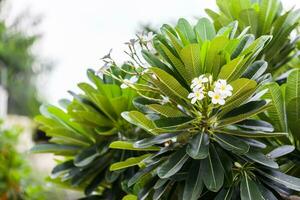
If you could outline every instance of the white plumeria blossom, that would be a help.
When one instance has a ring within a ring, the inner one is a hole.
[[[122,83],[120,87],[123,89],[127,88],[129,86],[134,84],[138,81],[138,77],[137,76],[133,76],[129,79],[124,79],[123,81],[125,82]]]
[[[227,84],[226,80],[221,79],[219,80],[215,83],[215,87],[214,91],[217,92],[219,92],[222,96],[224,98],[228,97],[232,95],[232,91],[233,89],[231,85]]]
[[[201,100],[205,97],[204,96],[203,90],[199,89],[200,90],[195,90],[187,96],[189,97],[187,98],[191,99],[191,103],[194,104],[197,102],[195,101]]]
[[[209,97],[211,97],[211,100],[213,104],[215,104],[224,105],[225,103],[225,101],[222,95],[219,91],[209,91],[208,94]]]
[[[142,38],[143,38],[143,42],[144,41],[147,43],[151,43],[155,35],[153,32],[149,32],[146,34],[144,34]]]
[[[209,81],[208,78],[203,75],[201,75],[198,77],[193,79],[192,82],[191,87],[194,91],[195,90],[199,89],[203,87],[203,83],[207,83]]]

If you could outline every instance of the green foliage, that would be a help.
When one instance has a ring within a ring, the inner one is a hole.
[[[297,43],[298,39],[293,39],[291,33],[296,30],[299,24],[300,15],[299,9],[293,9],[286,12],[282,12],[282,3],[278,0],[263,0],[259,1],[243,0],[239,1],[235,0],[216,0],[219,9],[218,13],[206,8],[207,14],[213,19],[215,27],[218,29],[226,25],[236,19],[239,23],[238,31],[243,32],[245,28],[249,28],[250,33],[257,37],[267,34],[273,35],[273,39],[260,54],[260,57],[265,59],[269,63],[268,71],[276,75],[276,71],[281,71],[281,67],[289,69],[287,66],[289,61],[297,55],[298,50]]]
[[[26,16],[22,16],[22,18],[14,21],[10,27],[7,19],[0,19],[0,84],[4,84],[9,94],[8,103],[8,113],[13,114],[25,115],[33,117],[39,113],[39,106],[41,105],[41,101],[37,87],[37,79],[40,74],[51,71],[51,64],[41,60],[33,51],[33,47],[38,41],[41,35],[37,34],[30,34],[19,25],[20,24],[25,21],[29,24],[35,21],[34,25],[29,25],[25,28],[33,32],[34,32],[37,20],[36,18],[30,19]],[[4,5],[7,1],[1,1],[0,6]],[[25,86],[26,90],[23,90]]]
[[[143,136],[143,131],[139,130],[122,119],[121,112],[133,110],[132,99],[137,95],[136,92],[129,88],[121,90],[120,83],[106,76],[102,79],[98,76],[92,70],[88,70],[88,76],[94,85],[83,83],[77,84],[84,93],[80,94],[71,93],[74,98],[72,101],[60,101],[64,109],[49,105],[41,107],[42,115],[36,117],[36,121],[41,124],[41,128],[51,139],[49,144],[38,144],[30,150],[35,153],[52,153],[56,155],[63,156],[63,158],[53,170],[51,177],[60,182],[78,189],[84,189],[86,196],[95,191],[110,199],[120,199],[125,194],[121,189],[121,183],[126,177],[130,177],[135,170],[120,170],[129,166],[134,166],[143,160],[146,156],[140,153],[141,151],[145,152],[158,151],[159,147],[151,147],[143,149],[134,148],[129,141]],[[119,70],[114,72],[115,75],[122,75],[123,71]],[[109,189],[113,186],[114,190]]]
[[[4,129],[1,122],[0,127],[0,183],[0,199],[23,199],[42,200],[46,199],[43,187],[33,178],[31,169],[29,164],[25,158],[23,154],[19,153],[15,147],[19,140],[19,136],[22,130],[19,128]]]
[[[196,24],[192,26],[186,19],[179,19],[175,26],[163,25],[155,37],[148,40],[141,38],[128,43],[130,52],[125,52],[133,59],[120,69],[113,61],[107,70],[100,70],[105,76],[101,79],[89,70],[88,75],[96,87],[83,83],[78,85],[85,93],[79,95],[73,94],[74,99],[63,103],[65,111],[49,105],[41,109],[43,116],[37,118],[48,135],[52,136],[51,144],[33,147],[33,152],[50,152],[65,158],[53,171],[52,176],[74,187],[84,188],[88,199],[104,198],[115,199],[158,199],[246,199],[281,199],[300,192],[300,179],[293,176],[297,176],[299,160],[299,105],[299,74],[299,70],[290,71],[285,84],[280,85],[273,81],[272,73],[285,63],[285,59],[297,50],[290,40],[290,33],[297,25],[298,11],[291,11],[282,15],[280,1],[253,1],[217,0],[220,14],[208,10],[215,23],[206,18],[200,18]],[[224,81],[228,96],[215,97],[217,85]],[[144,61],[134,49],[138,42]],[[283,63],[276,64],[279,57]],[[225,100],[214,102],[214,98]],[[137,76],[138,82],[132,82]]]

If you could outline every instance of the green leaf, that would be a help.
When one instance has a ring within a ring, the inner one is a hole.
[[[239,42],[237,46],[234,51],[233,51],[231,55],[231,59],[234,59],[238,57],[244,49],[248,47],[254,40],[254,36],[252,35],[246,35],[242,37]]]
[[[155,135],[156,133],[152,130],[156,128],[155,124],[143,114],[137,111],[131,111],[129,112],[124,112],[121,114],[124,119],[133,124]]]
[[[227,189],[224,188],[219,192],[218,193],[214,200],[231,200],[232,198],[233,190],[234,189],[230,188]]]
[[[239,15],[240,20],[244,26],[250,26],[251,33],[255,35],[256,35],[258,27],[258,16],[257,12],[253,9],[247,9],[240,12],[240,17]]]
[[[197,133],[197,134],[193,136],[190,140],[186,150],[187,154],[194,159],[203,159],[207,157],[208,156],[209,146],[209,136],[205,133]]]
[[[151,67],[158,67],[162,69],[168,73],[171,74],[173,74],[173,71],[165,64],[161,61],[155,56],[149,52],[145,50],[142,50],[142,55],[147,62],[149,63]]]
[[[33,153],[53,153],[57,155],[75,155],[81,148],[78,146],[72,145],[54,144],[38,144],[29,150]]]
[[[178,136],[178,134],[174,133],[167,133],[165,134],[160,134],[160,135],[147,138],[145,138],[134,143],[134,147],[137,148],[148,148],[152,146],[153,145],[157,144],[161,144],[174,138]]]
[[[290,153],[295,150],[295,147],[291,145],[284,145],[279,147],[278,147],[267,154],[266,156],[273,159],[276,158],[283,156]]]
[[[219,115],[217,116],[221,116],[223,115],[234,108],[238,107],[239,106],[243,103],[255,92],[256,86],[257,85],[255,81],[243,78],[239,79],[238,79],[230,83],[230,84],[233,88],[232,96],[227,99],[225,104],[222,108],[221,112],[217,114]]]
[[[134,143],[126,141],[116,141],[112,142],[109,146],[109,148],[114,149],[130,150],[135,151],[158,151],[161,149],[158,147],[154,146],[150,146],[146,148],[136,148],[134,147]]]
[[[264,199],[256,183],[252,180],[251,180],[247,174],[246,172],[242,178],[240,186],[240,192],[241,200],[264,200]]]
[[[273,132],[274,130],[273,126],[269,123],[265,121],[253,119],[246,119],[246,120],[239,122],[236,125],[241,128],[248,129],[255,131],[269,132]]]
[[[250,148],[250,150],[245,154],[247,158],[248,158],[253,161],[262,165],[272,168],[279,168],[278,164],[272,159],[268,157],[262,153],[257,150],[256,150],[252,148]]]
[[[219,134],[215,134],[214,137],[220,145],[222,147],[227,150],[232,152],[236,154],[244,154],[248,152],[250,147],[249,145],[242,140],[236,137],[232,136]]]
[[[166,60],[173,66],[173,70],[177,72],[179,72],[179,76],[185,78],[183,79],[190,83],[191,79],[191,78],[188,73],[185,67],[183,62],[179,59],[179,56],[175,55],[172,52],[165,44],[161,43],[159,43],[160,47],[161,48],[165,55],[165,60]]]
[[[278,171],[279,170],[269,170],[265,171],[258,169],[257,170],[258,172],[265,177],[275,182],[285,186],[286,187],[296,191],[300,191],[300,179],[295,177],[290,176]]]
[[[216,77],[219,73],[220,68],[225,64],[225,59],[221,52],[224,51],[225,47],[229,44],[229,39],[223,36],[219,36],[214,38],[211,42],[205,43],[202,46],[201,52],[202,54],[201,58],[202,66],[204,66],[203,71],[203,72],[210,73],[214,76],[212,77]],[[206,48],[208,49],[203,49]]]
[[[99,156],[100,156],[107,152],[108,150],[108,146],[106,142],[103,142],[103,143],[96,145],[94,145],[88,148],[84,149],[77,154],[74,159],[74,165],[78,167],[83,167],[89,164]]]
[[[167,105],[153,104],[149,105],[147,105],[147,107],[156,112],[164,116],[165,117],[169,117],[173,118],[177,117],[181,117],[186,116],[180,111],[179,110]]]
[[[243,74],[242,77],[250,79],[255,80],[262,76],[267,69],[268,65],[269,64],[265,61],[261,60],[258,61],[256,61],[250,65],[247,69]]]
[[[286,87],[285,92],[285,99],[286,103],[289,103],[292,99],[300,97],[300,69],[295,69],[297,70],[293,70],[289,75],[287,79]]]
[[[259,17],[258,15],[259,20],[258,33],[261,35],[269,33],[274,20],[277,14],[278,10],[280,6],[280,1],[278,0],[261,0],[260,4]]]
[[[296,98],[295,98],[291,100],[290,100],[286,107],[286,108],[288,123],[290,129],[293,134],[294,137],[299,140],[300,138],[299,132],[300,114],[300,97]]]
[[[180,57],[183,62],[185,66],[185,68],[189,76],[190,76],[188,80],[192,80],[193,78],[198,76],[203,73],[201,65],[200,54],[201,50],[201,46],[198,44],[192,44],[185,46],[180,52]]]
[[[241,76],[245,69],[245,65],[244,65],[247,60],[247,59],[244,58],[244,56],[240,56],[242,57],[238,57],[232,60],[222,67],[218,77],[218,79],[224,79],[230,82],[237,79]]]
[[[205,18],[200,18],[197,23],[194,29],[197,35],[201,40],[202,42],[207,40],[211,40],[215,37],[216,33],[215,29],[213,25],[210,21],[209,19]]]
[[[208,190],[215,192],[216,192],[223,186],[224,178],[224,173],[223,168],[218,155],[212,143],[209,148],[209,152],[208,157],[201,162],[201,171],[206,172],[204,173],[203,174],[202,179],[204,183]]]
[[[278,84],[274,82],[270,83],[268,83],[264,85],[261,89],[261,90],[268,89],[268,92],[264,95],[263,96],[264,99],[268,99],[272,100],[271,106],[266,110],[266,113],[270,120],[276,131],[283,131],[283,132],[287,131],[285,115],[284,102],[283,96],[282,95],[281,90]]]
[[[194,43],[197,42],[195,33],[194,32],[191,26],[188,21],[182,18],[178,20],[176,27],[176,29],[184,45],[186,45],[190,43]]]
[[[47,135],[52,137],[59,138],[66,140],[67,140],[72,144],[82,146],[88,146],[90,143],[90,141],[85,137],[74,131],[70,130],[66,128],[57,128],[51,127],[53,128],[47,131]]]
[[[130,167],[137,165],[138,165],[146,158],[152,155],[150,154],[144,154],[144,155],[137,157],[133,157],[129,158],[124,161],[118,162],[115,163],[110,166],[110,171],[114,171]]]
[[[189,173],[185,182],[185,185],[183,193],[183,200],[198,200],[202,192],[203,186],[202,177],[203,171],[201,171],[200,164],[200,162],[196,161],[194,161],[190,169]]]
[[[158,169],[157,172],[159,177],[163,179],[166,178],[167,178],[177,173],[182,167],[188,159],[189,157],[186,153],[186,148],[182,148],[178,150],[171,156],[170,156],[168,160],[163,163]]]
[[[51,178],[53,178],[53,179],[58,177],[65,173],[69,172],[67,171],[69,170],[74,167],[75,167],[73,163],[73,160],[69,160],[67,161],[55,166],[52,170],[51,173]]]
[[[125,196],[121,199],[124,200],[138,200],[137,196],[129,194]]]
[[[259,101],[252,101],[241,106],[232,110],[229,112],[219,121],[220,123],[219,127],[221,127],[230,124],[236,123],[244,120],[261,112],[265,110],[269,107],[269,101],[265,100],[261,100]]]
[[[171,98],[175,95],[180,98],[186,100],[189,93],[174,77],[169,74],[158,68],[152,68],[150,69],[158,79],[160,83],[161,83],[165,86],[162,88],[160,88],[165,95],[170,97]],[[170,94],[171,92],[171,95],[167,95]],[[181,100],[178,101],[181,102]]]
[[[225,134],[237,136],[251,138],[261,138],[273,137],[286,136],[289,134],[282,132],[272,132],[272,133],[256,131],[251,131],[233,130],[227,130],[221,129],[219,130],[214,130],[217,132]]]

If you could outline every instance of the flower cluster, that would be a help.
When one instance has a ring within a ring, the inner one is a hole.
[[[232,91],[233,89],[231,85],[226,83],[228,81],[221,79],[218,80],[213,83],[211,75],[207,77],[204,75],[200,75],[200,76],[193,79],[192,81],[191,88],[193,92],[188,95],[188,98],[191,99],[191,103],[194,104],[198,101],[200,101],[206,97],[206,95],[211,98],[211,102],[214,104],[224,105],[225,103],[225,99],[230,96],[232,95]]]

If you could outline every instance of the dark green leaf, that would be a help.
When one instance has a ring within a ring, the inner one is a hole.
[[[187,154],[194,159],[203,159],[207,157],[209,148],[209,136],[205,133],[198,133],[191,138],[187,147]]]

